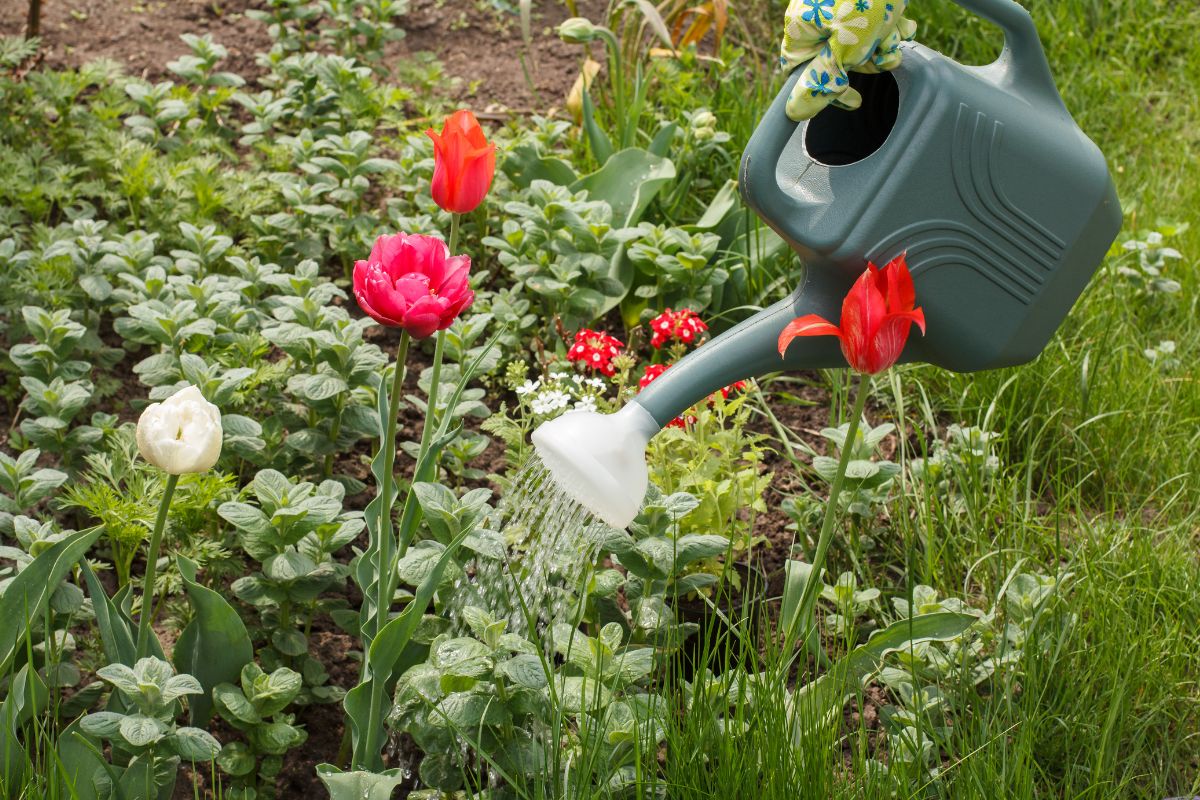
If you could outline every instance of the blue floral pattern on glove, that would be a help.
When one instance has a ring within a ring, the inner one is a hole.
[[[804,78],[797,82],[787,105],[788,116],[797,121],[809,119],[830,104],[849,109],[857,108],[861,103],[861,95],[850,85],[848,72],[878,72],[894,69],[901,61],[901,43],[912,38],[916,25],[904,17],[908,0],[791,0],[787,9],[780,63],[784,70],[803,68]]]

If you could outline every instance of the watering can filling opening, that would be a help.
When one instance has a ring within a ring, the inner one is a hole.
[[[849,110],[830,105],[814,117],[807,125],[804,142],[806,153],[813,161],[826,166],[845,166],[862,161],[879,150],[888,139],[898,119],[900,94],[896,78],[889,72],[871,74],[852,72],[850,76],[850,85],[862,95],[862,103],[858,109]]]

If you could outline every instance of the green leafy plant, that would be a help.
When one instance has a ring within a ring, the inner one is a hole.
[[[622,311],[627,323],[637,322],[642,312],[651,307],[685,307],[700,311],[711,306],[730,274],[718,265],[714,257],[721,242],[720,236],[704,231],[693,232],[686,229],[643,222],[639,225],[640,237],[628,248],[628,257],[637,270],[632,293],[623,303]]]
[[[947,427],[945,439],[936,439],[929,457],[913,459],[909,466],[914,482],[931,493],[952,513],[962,514],[975,509],[1002,467],[993,444],[999,435],[979,427],[969,426],[965,427],[955,424]]]
[[[61,377],[43,381],[31,376],[21,378],[21,385],[27,394],[21,406],[30,414],[20,425],[21,436],[36,448],[60,456],[67,465],[76,464],[86,449],[98,442],[104,433],[94,424],[76,424],[77,418],[81,416],[94,395],[94,386],[88,380],[64,381]],[[93,416],[93,422],[100,421]]]
[[[181,701],[189,695],[203,694],[203,690],[197,680],[188,674],[176,674],[170,664],[158,658],[141,658],[131,667],[121,664],[110,664],[97,671],[97,676],[113,686],[122,701],[123,711],[104,711],[87,714],[79,722],[82,733],[112,742],[115,762],[119,756],[125,764],[98,770],[91,778],[92,783],[104,788],[106,793],[129,793],[140,798],[153,798],[174,786],[179,762],[184,761],[195,763],[212,761],[220,750],[220,745],[208,732],[198,728],[177,725],[175,719]]]
[[[66,309],[51,311],[32,306],[25,306],[21,311],[24,323],[36,342],[14,345],[9,352],[9,358],[21,374],[46,382],[59,378],[66,381],[75,381],[85,376],[92,368],[87,361],[73,358],[87,332],[84,326],[72,320],[70,311]]]
[[[756,543],[753,533],[753,516],[766,509],[763,495],[773,476],[760,468],[765,454],[764,437],[749,429],[750,408],[747,404],[750,395],[744,393],[724,399],[717,393],[712,400],[712,405],[699,405],[692,410],[695,419],[685,427],[669,427],[651,441],[648,451],[651,481],[667,493],[686,492],[698,498],[700,505],[683,520],[682,533],[720,533],[728,537],[735,554],[746,554]]]
[[[517,784],[550,780],[572,795],[602,787],[617,791],[636,785],[636,763],[662,739],[666,700],[645,690],[656,661],[654,648],[625,645],[622,627],[614,622],[604,626],[596,637],[588,637],[566,624],[555,626],[551,645],[563,664],[555,668],[534,643],[506,631],[507,623],[469,605],[461,612],[472,636],[439,635],[431,644],[429,660],[407,671],[397,683],[396,700],[388,722],[395,730],[410,733],[426,753],[420,768],[421,781],[439,792],[472,791],[487,783],[489,771]],[[469,749],[465,755],[455,745],[463,741]],[[544,772],[563,770],[552,778]]]
[[[355,539],[365,526],[360,514],[343,511],[344,488],[334,480],[316,484],[293,481],[275,470],[260,470],[248,488],[257,502],[230,501],[217,508],[220,516],[238,530],[238,543],[249,557],[260,564],[260,571],[240,578],[231,587],[238,598],[258,609],[270,644],[260,652],[260,658],[273,669],[280,665],[295,667],[305,678],[305,702],[335,702],[340,696],[336,688],[326,685],[328,677],[322,664],[309,654],[309,634],[314,616],[340,607],[338,603],[320,597],[344,582],[351,570],[332,556]]]
[[[36,466],[42,451],[32,448],[23,451],[15,458],[0,451],[0,529],[0,533],[13,535],[13,516],[32,511],[41,501],[50,496],[67,481],[67,474],[57,469]]]
[[[624,295],[625,287],[610,276],[610,264],[620,247],[638,235],[636,230],[620,227],[609,204],[603,201],[589,200],[587,191],[575,191],[540,179],[532,182],[523,199],[504,204],[505,218],[500,236],[485,239],[484,244],[495,249],[508,275],[539,299],[543,320],[549,321],[557,315],[569,330],[584,326]]]
[[[1160,294],[1173,295],[1181,292],[1180,282],[1166,274],[1171,262],[1179,262],[1184,256],[1178,249],[1167,244],[1167,240],[1178,236],[1188,230],[1188,224],[1177,224],[1165,223],[1143,234],[1141,238],[1131,237],[1122,243],[1121,248],[1129,256],[1116,261],[1116,272],[1147,295]]]
[[[857,618],[874,609],[881,592],[874,588],[859,588],[858,581],[853,572],[842,572],[833,585],[824,584],[821,588],[821,598],[832,604],[837,613],[827,614],[823,619],[825,626],[837,635],[853,640],[858,633]]]
[[[589,588],[595,608],[595,622],[617,620],[628,633],[632,642],[653,644],[664,654],[678,649],[686,638],[699,630],[695,622],[680,622],[671,606],[676,600],[707,589],[717,583],[724,570],[706,571],[696,569],[732,550],[730,538],[719,534],[683,533],[685,520],[700,509],[701,501],[688,493],[678,492],[665,496],[652,486],[643,508],[626,533],[613,530],[601,541],[601,552],[610,553],[615,567],[597,571]],[[625,598],[629,611],[622,611],[618,597]]]
[[[216,757],[218,767],[234,779],[235,786],[230,788],[228,796],[250,800],[275,797],[274,781],[280,770],[287,751],[303,744],[308,736],[301,726],[296,725],[294,715],[283,712],[299,695],[303,687],[302,675],[282,666],[267,674],[257,664],[251,663],[242,668],[239,685],[224,682],[213,689],[213,699],[219,715],[244,736],[245,741],[227,742]]]
[[[1062,611],[1061,592],[1072,576],[1068,574],[1055,577],[1020,572],[1015,567],[1006,579],[1000,598],[987,613],[968,607],[959,598],[940,598],[934,589],[923,584],[913,588],[911,601],[898,597],[892,600],[901,622],[922,616],[949,612],[972,619],[972,625],[954,638],[926,641],[889,654],[880,672],[880,681],[890,689],[897,702],[882,709],[891,757],[886,769],[903,776],[915,773],[938,781],[940,757],[953,752],[951,721],[954,710],[967,702],[966,694],[986,685],[989,691],[1016,693],[1026,646],[1044,655],[1066,634],[1073,622],[1072,616]]]

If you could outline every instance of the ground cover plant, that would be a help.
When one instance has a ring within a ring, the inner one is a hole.
[[[1200,12],[1186,4],[1077,0],[1031,5],[1067,107],[1108,157],[1126,213],[1126,227],[1064,326],[1037,361],[972,376],[894,362],[894,352],[847,353],[851,369],[767,375],[723,388],[676,418],[648,447],[651,493],[628,530],[593,528],[587,550],[551,547],[559,517],[519,514],[536,425],[576,410],[615,411],[720,332],[794,289],[800,262],[738,199],[735,183],[740,152],[779,84],[775,54],[782,2],[425,2],[269,0],[216,5],[141,76],[108,59],[66,61],[56,15],[34,41],[0,18],[0,194],[0,783],[7,798],[105,798],[1018,797],[1154,798],[1200,794],[1200,496],[1197,283],[1196,49],[1189,38]],[[999,33],[948,1],[909,4],[919,39],[966,63],[986,63],[999,52]],[[503,64],[501,79],[523,105],[496,113],[454,37]],[[406,48],[432,21],[441,52],[419,57]],[[170,15],[149,5],[121,9],[132,28]],[[538,594],[518,592],[512,576],[540,581]],[[795,334],[833,333],[810,319]]]

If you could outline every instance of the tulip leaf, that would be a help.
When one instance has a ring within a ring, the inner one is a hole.
[[[591,152],[597,163],[603,165],[607,163],[614,153],[612,142],[606,133],[600,127],[595,117],[595,109],[590,92],[585,85],[582,95],[582,109],[583,127],[586,134]]]
[[[376,680],[382,680],[386,683],[422,658],[424,647],[411,647],[413,638],[445,570],[470,531],[466,531],[459,535],[441,554],[440,558],[428,571],[403,611],[387,623],[369,645],[367,660],[371,670],[371,678],[362,682],[346,694],[344,705],[351,728],[355,755],[354,763],[369,764],[378,760],[378,754],[383,742],[382,730],[375,742],[365,741],[370,710],[371,683]]]
[[[661,189],[677,176],[673,161],[632,146],[614,154],[604,162],[600,169],[582,177],[571,186],[572,191],[587,190],[589,199],[606,201],[613,208],[613,224],[622,227],[635,226],[641,219],[646,209]]]
[[[30,620],[40,620],[45,606],[63,578],[75,563],[79,561],[101,534],[102,528],[96,527],[69,535],[39,555],[10,581],[0,599],[0,675],[7,674],[18,649],[22,645]]]
[[[524,144],[512,149],[500,167],[518,187],[524,189],[528,188],[534,180],[546,180],[557,185],[568,186],[577,181],[579,176],[569,164],[561,159],[542,156],[534,144]]]
[[[36,671],[25,665],[13,676],[8,695],[0,705],[0,788],[4,788],[4,797],[17,796],[20,788],[34,766],[19,739],[18,730],[33,716],[45,711],[49,694],[48,688]]]
[[[679,127],[677,123],[673,122],[669,122],[662,127],[655,135],[651,143],[647,149],[650,154],[666,158],[671,144],[679,131]],[[731,180],[727,183],[733,183],[736,187],[736,182]]]
[[[785,564],[785,578],[780,617],[780,621],[787,637],[785,647],[789,649],[797,636],[807,629],[808,621],[811,617],[811,608],[802,615],[800,605],[808,581],[814,579],[812,575],[812,565],[796,559],[790,559]]]
[[[251,640],[239,615],[222,595],[195,582],[197,565],[183,556],[177,556],[176,561],[194,616],[179,636],[173,655],[174,663],[179,672],[193,675],[200,683],[204,693],[189,698],[190,719],[193,725],[205,725],[212,715],[212,691],[218,684],[237,681],[243,667],[253,659]]]
[[[378,773],[360,770],[347,772],[343,772],[332,764],[319,764],[316,769],[319,778],[325,786],[331,800],[390,800],[396,787],[403,783],[406,779],[400,768],[395,768]]]
[[[133,631],[116,606],[107,595],[95,574],[85,559],[80,559],[80,565],[91,598],[105,656],[108,663],[132,666],[136,660],[136,651]]]
[[[59,736],[55,744],[55,767],[53,771],[59,788],[58,796],[75,800],[98,800],[99,796],[93,777],[98,771],[107,771],[112,769],[105,760],[101,743],[83,732],[78,720],[67,727]]]

